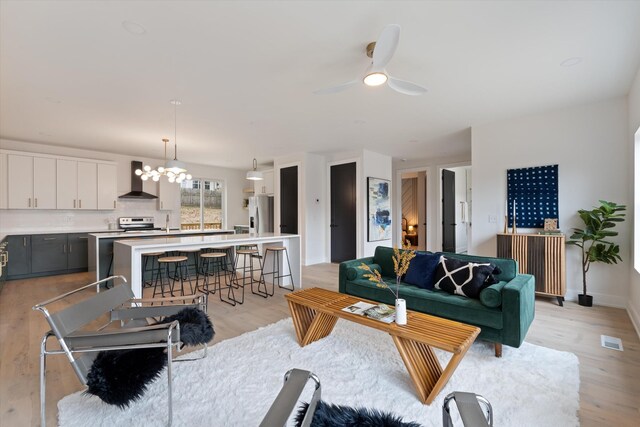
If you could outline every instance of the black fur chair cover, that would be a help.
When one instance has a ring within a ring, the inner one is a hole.
[[[421,427],[421,425],[414,422],[404,422],[401,417],[396,415],[379,411],[374,409],[356,408],[346,406],[330,404],[323,401],[319,401],[311,423],[311,427],[415,427]],[[303,403],[298,412],[295,419],[295,426],[300,427],[308,407],[308,403]]]
[[[105,351],[98,353],[87,376],[87,388],[86,393],[96,395],[106,403],[124,408],[134,401],[142,397],[150,383],[160,376],[167,363],[165,348],[151,348],[147,349],[136,349]],[[195,308],[185,308],[175,315],[164,318],[160,323],[169,323],[175,320],[179,321],[181,341],[187,345],[194,345],[205,344],[211,341],[215,333],[211,322],[207,314]]]

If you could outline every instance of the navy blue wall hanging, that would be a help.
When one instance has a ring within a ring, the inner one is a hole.
[[[508,224],[513,225],[513,207],[515,200],[516,212],[516,224],[518,228],[543,228],[545,218],[558,218],[558,165],[514,169],[507,169],[508,211]]]

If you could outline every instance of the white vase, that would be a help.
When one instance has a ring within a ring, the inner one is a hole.
[[[406,301],[403,299],[396,299],[395,302],[396,315],[395,320],[396,324],[401,325],[405,325],[407,324]]]

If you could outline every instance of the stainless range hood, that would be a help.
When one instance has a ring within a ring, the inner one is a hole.
[[[131,161],[131,191],[118,197],[124,199],[157,199],[157,196],[143,191],[143,182],[140,177],[135,174],[135,169],[142,169],[143,165],[142,162],[136,161]]]

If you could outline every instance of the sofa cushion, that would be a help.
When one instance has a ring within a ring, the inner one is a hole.
[[[480,292],[479,297],[482,304],[488,307],[500,307],[502,303],[502,288],[508,283],[504,281],[501,281],[496,284],[494,284],[485,288]]]
[[[434,254],[416,253],[416,255],[410,262],[408,270],[403,281],[409,284],[417,286],[424,289],[433,289],[435,273],[440,259],[440,255]]]
[[[349,280],[355,280],[361,278],[368,279],[363,275],[368,274],[372,274],[367,271],[358,267],[352,268],[347,269],[346,274],[346,278]],[[367,264],[372,271],[376,271],[381,272],[381,267],[377,264]]]
[[[517,263],[515,260],[508,258],[485,257],[473,255],[449,253],[441,253],[449,258],[461,260],[469,262],[480,263],[491,263],[500,268],[502,273],[494,273],[495,278],[499,281],[504,281],[508,282],[515,278],[518,273]]]
[[[480,291],[491,284],[486,282],[487,279],[496,267],[490,263],[482,264],[452,259],[442,255],[437,269],[434,287],[445,291],[451,294],[466,296],[470,298],[479,298]]]
[[[388,247],[378,246],[375,250],[373,261],[381,267],[381,275],[387,277],[395,277],[394,266],[392,258],[394,254],[393,252],[393,248]]]

